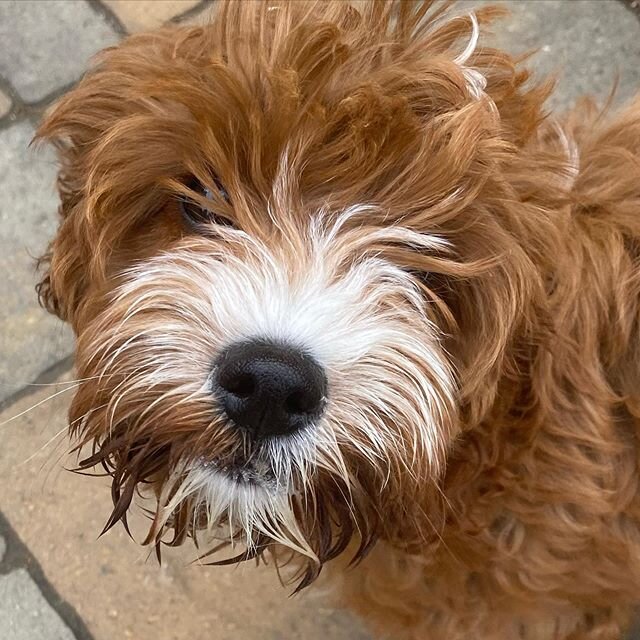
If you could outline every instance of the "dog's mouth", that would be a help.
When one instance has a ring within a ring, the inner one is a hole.
[[[278,484],[276,476],[270,463],[259,457],[251,457],[247,458],[238,456],[230,460],[219,460],[215,459],[205,460],[200,460],[200,467],[204,470],[212,474],[218,474],[239,487],[246,487],[275,488]]]

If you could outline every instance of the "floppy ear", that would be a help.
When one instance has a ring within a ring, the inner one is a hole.
[[[86,286],[89,244],[81,210],[83,206],[84,169],[78,140],[69,139],[63,142],[60,122],[54,121],[50,115],[42,123],[36,135],[35,141],[48,140],[57,147],[60,166],[57,183],[60,202],[58,212],[61,219],[56,235],[38,261],[38,268],[42,274],[36,288],[40,303],[43,307],[63,320],[73,322],[74,312],[79,306]],[[71,94],[66,101],[75,102]]]
[[[91,264],[98,248],[95,244],[92,204],[88,202],[89,186],[97,148],[112,124],[124,115],[123,95],[118,92],[116,82],[109,82],[110,58],[118,47],[100,53],[95,64],[76,87],[62,97],[48,110],[35,135],[34,144],[48,142],[56,148],[59,166],[57,188],[60,200],[59,209],[60,222],[56,235],[39,261],[42,277],[36,288],[40,302],[48,311],[73,324],[83,302],[90,278]]]
[[[99,239],[97,232],[96,198],[92,194],[96,160],[101,156],[100,145],[114,125],[126,118],[127,106],[122,84],[114,81],[112,60],[120,50],[128,48],[125,42],[118,47],[105,50],[97,57],[94,65],[76,87],[62,97],[46,114],[36,133],[34,143],[46,142],[53,145],[57,152],[59,167],[57,185],[60,201],[59,210],[60,224],[56,235],[39,261],[42,277],[36,288],[41,303],[47,310],[75,326],[87,292],[96,260],[100,260]]]
[[[151,34],[132,36],[117,46],[101,52],[96,58],[92,67],[74,89],[61,98],[47,113],[36,134],[34,141],[51,143],[57,150],[59,165],[58,181],[60,226],[55,237],[39,261],[42,277],[36,288],[41,304],[49,311],[76,326],[87,300],[90,287],[97,286],[106,272],[106,265],[113,248],[112,239],[134,218],[124,214],[133,192],[138,190],[137,203],[144,198],[145,190],[138,184],[144,171],[135,168],[128,171],[131,163],[131,149],[139,148],[143,129],[135,119],[143,113],[157,111],[153,98],[147,100],[139,86],[150,86],[158,74],[158,69],[166,67],[169,74],[178,63],[174,60],[181,38],[186,39],[195,29],[167,28]],[[138,154],[147,165],[154,166],[163,160],[163,154],[155,148],[150,148],[148,155]],[[107,214],[114,211],[123,212],[117,218]],[[155,140],[162,139],[160,133],[155,131]]]

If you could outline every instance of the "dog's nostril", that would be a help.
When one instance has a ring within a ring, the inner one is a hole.
[[[285,405],[286,410],[291,413],[306,414],[313,414],[317,412],[320,406],[321,400],[304,391],[298,390],[289,395],[286,400]]]
[[[214,393],[220,406],[235,425],[257,437],[290,434],[307,426],[319,418],[322,412],[327,383],[324,371],[311,356],[294,348],[261,340],[256,340],[230,345],[218,358],[214,383]]]
[[[253,394],[256,388],[256,380],[249,374],[241,374],[220,382],[220,384],[225,390],[242,398],[247,398]]]

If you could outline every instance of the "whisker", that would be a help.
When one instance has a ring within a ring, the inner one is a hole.
[[[53,455],[50,457],[44,460],[42,464],[38,473],[41,473],[43,469],[45,469],[47,462],[52,461],[52,462],[43,479],[43,488],[49,484],[49,479],[51,475],[55,470],[58,473],[62,473],[63,470],[67,470],[62,467],[61,461],[67,454],[66,448],[65,450],[61,451],[55,460],[53,460]],[[56,447],[60,445],[64,441],[60,441]],[[52,453],[52,455],[55,451],[55,448]]]
[[[67,431],[68,426],[66,426],[49,439],[45,444],[40,447],[32,454],[28,458],[21,462],[17,466],[19,467],[29,463],[39,454],[45,449],[55,440]]]
[[[0,382],[0,386],[11,387],[15,387],[18,389],[29,387],[57,387],[63,385],[77,384],[99,378],[101,376],[95,375],[97,376],[91,376],[84,378],[79,378],[71,380],[60,380],[56,382],[48,383],[37,383],[27,382],[23,383],[15,382]]]
[[[458,513],[446,495],[436,481],[433,484],[440,494],[443,499],[446,503],[449,508],[454,515],[458,515]]]
[[[0,424],[0,427],[2,427],[25,415],[34,409],[42,405],[60,395],[67,392],[78,388],[81,384],[74,384],[74,385],[61,390],[36,403],[28,408],[13,416]]]

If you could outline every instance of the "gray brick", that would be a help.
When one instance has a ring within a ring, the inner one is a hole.
[[[538,51],[528,63],[541,75],[559,72],[558,90],[551,101],[552,106],[562,108],[570,107],[581,95],[590,94],[602,100],[606,98],[613,85],[616,73],[620,76],[618,103],[629,98],[640,90],[640,21],[618,1],[570,0],[511,0],[499,3],[507,6],[512,16],[496,24],[496,42],[510,52]],[[465,0],[464,4],[467,8],[478,3]],[[484,0],[484,4],[496,4],[496,0]]]
[[[57,89],[78,79],[86,67],[88,58],[101,49],[117,42],[118,37],[110,26],[85,2],[57,0],[5,0],[0,3],[0,40],[2,47],[0,58],[0,74],[7,78],[25,102],[37,102]]]
[[[103,0],[104,4],[113,12],[129,32],[141,31],[156,28],[169,21],[193,9],[199,4],[200,0]]]
[[[22,122],[0,132],[0,259],[0,301],[0,327],[0,401],[34,378],[42,371],[70,353],[72,344],[69,331],[57,320],[39,308],[34,290],[36,279],[34,257],[40,254],[53,234],[57,223],[56,213],[57,201],[54,189],[56,171],[52,151],[46,150],[37,154],[27,148],[33,134],[32,126]]]
[[[0,576],[0,628],[3,640],[75,640],[75,636],[46,601],[37,586],[23,568],[9,574]]]

